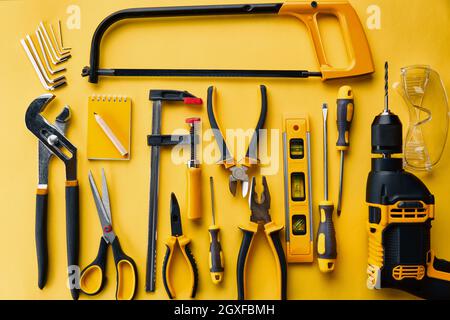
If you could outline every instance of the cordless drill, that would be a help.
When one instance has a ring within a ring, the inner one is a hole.
[[[393,288],[402,290],[425,299],[450,299],[450,262],[435,258],[434,253],[430,248],[430,238],[431,222],[434,218],[435,212],[435,199],[423,182],[416,176],[403,170],[403,163],[401,158],[395,158],[390,156],[402,153],[402,124],[398,116],[390,112],[388,104],[388,67],[386,62],[385,69],[385,107],[383,112],[373,120],[371,132],[372,154],[382,154],[382,157],[372,158],[371,167],[367,182],[366,199],[369,208],[368,223],[369,244],[368,273],[367,285],[369,289]]]

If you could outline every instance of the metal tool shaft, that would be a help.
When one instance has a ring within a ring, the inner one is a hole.
[[[215,210],[214,193],[214,181],[212,175],[210,178],[210,186],[211,200],[212,218],[212,224],[215,225]]]
[[[343,185],[344,167],[344,152],[343,150],[339,153],[341,153],[340,161],[340,165],[339,184],[339,193],[338,200],[337,211],[338,215],[340,215],[342,203]]]
[[[328,162],[327,141],[327,119],[328,107],[326,103],[324,103],[322,107],[323,123],[323,152],[324,174],[324,198],[326,202],[328,199]]]
[[[149,221],[148,244],[147,260],[146,281],[146,292],[155,292],[156,272],[156,250],[157,228],[158,199],[159,187],[159,173],[160,151],[160,146],[151,146],[151,162],[149,208]],[[158,100],[153,102],[152,123],[152,134],[157,135],[161,134],[161,112],[162,102]]]

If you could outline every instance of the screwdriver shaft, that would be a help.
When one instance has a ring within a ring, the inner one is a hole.
[[[327,119],[328,107],[326,103],[324,103],[322,107],[323,121],[323,152],[324,174],[324,198],[326,202],[328,199],[328,162],[327,141]]]
[[[342,194],[343,192],[343,185],[344,167],[344,151],[341,151],[340,164],[339,184],[339,194],[338,198],[337,213],[339,217],[341,213]]]

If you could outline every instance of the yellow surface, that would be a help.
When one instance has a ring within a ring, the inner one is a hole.
[[[0,241],[3,260],[0,266],[0,299],[70,299],[70,294],[65,285],[66,268],[64,170],[61,160],[52,160],[49,187],[49,234],[50,272],[46,288],[42,291],[37,288],[37,267],[34,238],[35,193],[37,178],[37,141],[25,127],[24,114],[30,102],[44,92],[19,42],[28,33],[33,33],[41,19],[56,24],[58,18],[65,20],[68,4],[78,4],[81,9],[81,30],[64,30],[65,46],[72,46],[73,57],[67,64],[68,86],[56,92],[57,98],[46,113],[47,119],[54,119],[63,104],[70,104],[74,113],[67,135],[78,148],[81,209],[81,266],[85,267],[96,255],[101,231],[87,177],[88,171],[105,167],[108,177],[115,226],[124,250],[137,262],[139,277],[137,299],[166,299],[161,273],[165,239],[170,235],[169,214],[170,191],[176,192],[182,208],[184,233],[192,239],[192,250],[199,266],[200,280],[197,299],[233,299],[237,297],[235,270],[241,235],[238,225],[247,223],[249,215],[246,201],[228,193],[228,174],[221,166],[203,165],[203,190],[208,190],[208,176],[215,176],[217,214],[216,223],[220,225],[225,264],[224,281],[218,287],[211,282],[208,267],[208,231],[210,206],[209,192],[203,193],[204,217],[198,224],[186,220],[185,164],[172,165],[169,151],[162,152],[157,270],[157,293],[148,295],[144,289],[147,237],[150,152],[145,137],[151,130],[151,104],[148,100],[149,88],[162,88],[187,90],[205,99],[208,85],[214,85],[218,89],[216,113],[222,128],[248,128],[254,126],[260,107],[259,84],[267,84],[269,105],[266,127],[281,129],[283,112],[308,112],[312,136],[312,147],[315,231],[318,223],[317,203],[322,197],[322,165],[321,102],[330,103],[330,197],[337,199],[339,154],[333,150],[337,136],[334,129],[336,96],[339,87],[345,84],[351,85],[355,95],[355,117],[352,124],[351,145],[347,158],[342,217],[335,219],[338,247],[338,256],[335,272],[323,275],[316,264],[290,265],[288,271],[288,297],[292,299],[384,299],[411,298],[408,294],[393,290],[371,291],[366,288],[367,250],[365,184],[370,165],[370,124],[383,105],[383,66],[385,59],[390,61],[392,82],[399,80],[399,67],[418,63],[429,64],[440,73],[449,90],[450,78],[448,58],[450,31],[448,27],[449,2],[444,0],[426,1],[361,0],[352,2],[364,25],[377,71],[372,77],[323,83],[319,80],[259,79],[152,78],[140,79],[102,78],[97,86],[80,77],[81,68],[88,64],[91,35],[100,21],[114,10],[135,6],[215,3],[211,0],[167,1],[124,0],[30,1],[0,1],[0,28],[2,36],[0,88],[2,112],[0,129],[2,157],[1,162]],[[141,21],[114,28],[104,40],[101,66],[106,67],[144,67],[303,68],[313,70],[318,68],[309,37],[303,24],[292,17],[217,18]],[[130,162],[89,162],[86,157],[87,99],[91,94],[108,94],[127,95],[133,99],[132,139],[133,157]],[[420,176],[436,196],[436,217],[432,231],[432,245],[438,257],[450,258],[448,239],[450,224],[448,193],[450,146],[448,144],[441,161],[432,173]],[[259,231],[248,261],[248,297],[253,298],[276,298],[275,266],[263,234]],[[187,106],[165,106],[163,110],[163,133],[169,133],[178,128],[185,128],[184,119],[190,116],[202,116],[204,129],[208,128],[206,110]],[[276,223],[283,224],[284,218],[282,165],[268,181],[272,194],[271,214]],[[327,50],[335,61],[342,57],[343,45],[333,22],[326,19],[322,27]],[[178,297],[188,298],[190,285],[186,277],[186,266],[177,250],[172,271]],[[110,280],[101,294],[96,297],[81,296],[82,299],[113,299],[115,291],[115,269],[109,254],[107,274]],[[381,30],[366,29],[367,7],[373,3],[381,7]],[[400,115],[406,129],[407,111],[400,97],[392,91],[390,108]],[[219,3],[235,3],[237,0],[223,0]],[[277,155],[281,165],[281,149]]]
[[[88,106],[87,121],[88,125],[87,140],[87,155],[88,159],[99,160],[103,159],[116,160],[129,160],[131,154],[130,149],[131,135],[131,109],[132,103],[130,98],[124,97],[103,95],[99,96],[93,96],[88,98]],[[94,113],[97,113],[109,127],[113,133],[128,152],[127,156],[122,156],[119,151],[95,119]]]

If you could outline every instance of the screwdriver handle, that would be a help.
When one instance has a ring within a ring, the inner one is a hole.
[[[343,86],[338,90],[337,107],[337,117],[338,139],[336,144],[337,150],[342,151],[348,150],[349,146],[349,132],[354,112],[354,100],[353,91],[350,86]]]
[[[319,204],[319,209],[320,217],[317,242],[318,262],[320,271],[325,273],[330,272],[334,270],[337,255],[336,244],[336,239],[335,230],[332,218],[334,209],[334,204],[330,201],[321,201]]]
[[[219,227],[216,225],[212,225],[209,227],[210,241],[209,263],[210,269],[211,279],[214,284],[218,284],[222,281],[224,272],[224,265],[223,254],[219,237]]]

